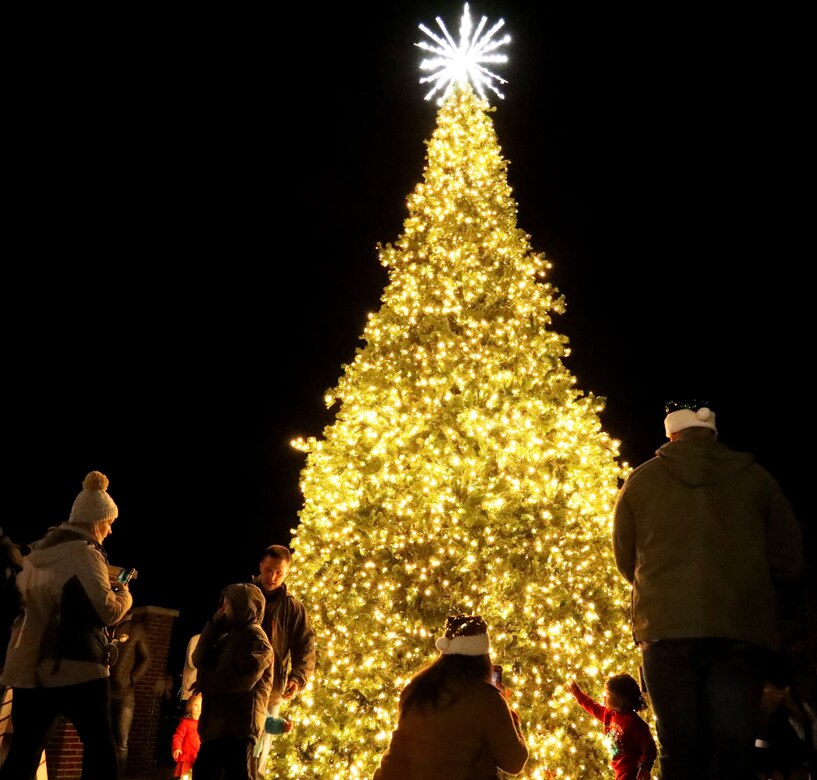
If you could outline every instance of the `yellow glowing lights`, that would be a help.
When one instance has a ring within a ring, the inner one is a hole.
[[[440,109],[421,184],[408,199],[408,216],[397,242],[377,247],[389,275],[380,310],[367,316],[362,346],[325,398],[337,411],[320,438],[296,438],[292,445],[307,457],[300,479],[304,502],[291,544],[295,553],[289,586],[306,601],[318,636],[319,657],[313,689],[288,705],[293,719],[311,726],[291,733],[268,770],[272,778],[307,780],[370,777],[395,724],[399,692],[417,669],[437,654],[433,643],[450,611],[479,611],[490,624],[493,655],[514,685],[513,701],[525,724],[531,755],[523,778],[573,779],[607,774],[606,757],[591,722],[577,719],[563,683],[574,676],[592,683],[615,671],[630,671],[634,656],[627,618],[628,594],[609,554],[610,512],[623,469],[617,465],[618,444],[602,431],[598,416],[604,405],[594,396],[583,396],[562,361],[568,352],[565,338],[552,331],[551,317],[563,311],[563,299],[544,277],[550,264],[516,225],[516,209],[487,105],[469,88],[454,87]]]

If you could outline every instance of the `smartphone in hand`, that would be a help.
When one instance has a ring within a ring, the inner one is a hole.
[[[123,568],[119,573],[116,579],[117,584],[125,585],[129,583],[129,582],[136,573],[136,569],[132,567],[127,568]]]
[[[492,670],[492,674],[491,678],[492,682],[495,686],[502,686],[502,678],[503,670],[501,665],[494,664]]]

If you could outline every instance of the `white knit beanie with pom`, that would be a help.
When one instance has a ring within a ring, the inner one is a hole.
[[[84,524],[90,525],[102,521],[114,521],[118,516],[118,508],[107,492],[109,481],[105,475],[98,471],[92,471],[87,474],[83,481],[83,489],[77,496],[73,504],[69,518],[69,523]]]

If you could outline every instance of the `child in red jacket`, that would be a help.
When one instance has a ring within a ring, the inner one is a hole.
[[[603,705],[596,702],[583,692],[574,679],[568,682],[567,689],[587,712],[603,723],[606,744],[610,754],[610,765],[614,770],[616,780],[649,780],[652,768],[657,756],[657,748],[649,726],[636,712],[648,707],[636,680],[628,674],[618,674],[610,677],[605,684]]]
[[[194,693],[187,701],[185,715],[181,719],[174,733],[172,740],[172,755],[175,762],[174,777],[179,778],[189,778],[192,768],[197,756],[201,743],[197,728],[202,704],[202,697],[200,693]]]

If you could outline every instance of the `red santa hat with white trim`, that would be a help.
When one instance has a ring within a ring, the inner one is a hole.
[[[665,420],[665,431],[668,438],[674,433],[690,427],[705,427],[717,432],[714,413],[709,406],[708,402],[694,400],[692,401],[670,401],[666,403],[665,408],[666,415]]]
[[[452,615],[447,618],[445,634],[437,639],[435,645],[441,653],[474,656],[490,654],[490,642],[485,621],[479,615]]]

